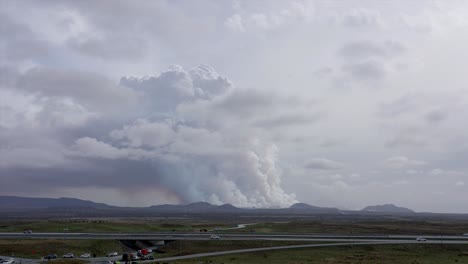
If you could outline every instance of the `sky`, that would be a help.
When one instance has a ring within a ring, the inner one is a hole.
[[[34,197],[73,197],[124,206],[147,206],[157,204],[180,204],[201,201],[217,204],[228,203],[243,207],[286,207],[297,202],[346,209],[360,209],[368,205],[391,203],[418,211],[468,213],[468,77],[466,73],[468,66],[468,1],[265,1],[187,1],[109,1],[18,1],[0,1],[0,194]]]

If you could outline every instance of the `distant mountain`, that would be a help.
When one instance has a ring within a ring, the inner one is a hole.
[[[399,207],[395,205],[391,204],[383,204],[385,205],[380,205],[368,206],[361,210],[361,211],[366,212],[373,212],[392,213],[414,213],[414,211],[410,209],[402,207]]]
[[[30,209],[53,208],[86,207],[91,208],[102,209],[117,208],[103,203],[97,203],[90,201],[73,198],[34,198],[28,197],[6,196],[0,196],[0,209]]]
[[[227,203],[219,206],[217,206],[216,210],[230,211],[234,210],[238,210],[240,209],[228,203]]]
[[[214,208],[217,206],[206,202],[194,202],[196,203],[191,203],[184,206],[185,208],[192,209],[207,209]]]
[[[295,203],[288,208],[291,209],[295,210],[314,211],[324,211],[337,212],[340,210],[336,208],[331,208],[314,206],[309,204],[303,203]]]

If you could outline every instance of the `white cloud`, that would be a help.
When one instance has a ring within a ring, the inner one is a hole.
[[[331,160],[323,158],[317,158],[309,160],[305,166],[305,168],[313,170],[335,170],[340,169],[344,166],[341,163]]]
[[[402,156],[395,156],[389,158],[384,161],[384,165],[390,168],[397,169],[401,169],[411,167],[416,167],[428,165],[426,161],[409,159],[408,157]]]

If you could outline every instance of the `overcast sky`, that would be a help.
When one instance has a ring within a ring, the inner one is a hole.
[[[39,197],[76,197],[115,205],[138,206],[205,201],[217,204],[226,203],[247,207],[284,207],[296,202],[304,202],[319,206],[359,209],[372,204],[392,203],[419,211],[468,212],[468,74],[468,1],[460,1],[120,1],[7,1],[0,2],[0,194]]]

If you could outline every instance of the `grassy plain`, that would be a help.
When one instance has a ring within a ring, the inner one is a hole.
[[[118,241],[110,240],[29,240],[0,240],[0,255],[9,256],[13,256],[38,259],[49,254],[56,254],[60,257],[67,253],[73,253],[78,256],[84,253],[94,253],[98,256],[104,256],[108,253],[114,251],[121,252],[122,248]]]
[[[227,225],[214,223],[187,223],[184,221],[173,221],[174,223],[143,221],[134,221],[136,222],[119,220],[92,220],[85,222],[79,222],[63,220],[44,220],[42,221],[22,221],[0,222],[0,232],[22,232],[25,230],[33,230],[33,232],[64,232],[65,229],[68,232],[169,232],[171,231],[186,232],[198,231],[200,229],[212,229],[216,227],[222,227]]]
[[[436,245],[382,245],[380,246],[353,246],[286,250],[270,251],[232,255],[176,261],[170,263],[187,264],[202,264],[206,263],[215,264],[221,263],[244,264],[259,264],[263,263],[274,264],[304,264],[308,263],[313,264],[450,264],[468,264],[468,245],[461,246],[455,245],[446,246]]]
[[[384,219],[377,221],[368,221],[364,220],[356,221],[345,221],[295,220],[284,222],[261,222],[254,225],[250,225],[243,229],[234,229],[221,232],[250,232],[254,231],[257,233],[316,233],[339,234],[390,234],[427,235],[460,235],[468,232],[468,220],[461,221],[451,220],[421,220],[403,219],[393,220]],[[75,222],[74,220],[50,220],[20,221],[0,222],[0,232],[20,232],[30,229],[34,232],[64,232],[65,228],[69,232],[197,232],[201,229],[206,229],[211,230],[217,227],[221,228],[232,227],[236,224],[223,223],[219,222],[180,220],[175,219],[171,220],[125,220],[107,219],[109,220]]]
[[[387,221],[375,221],[369,222],[363,221],[349,222],[317,221],[306,221],[277,222],[275,223],[261,223],[242,229],[237,230],[236,232],[249,232],[253,229],[258,233],[317,233],[340,234],[394,234],[417,235],[423,234],[428,235],[461,235],[468,232],[468,221],[411,221],[407,220]]]

